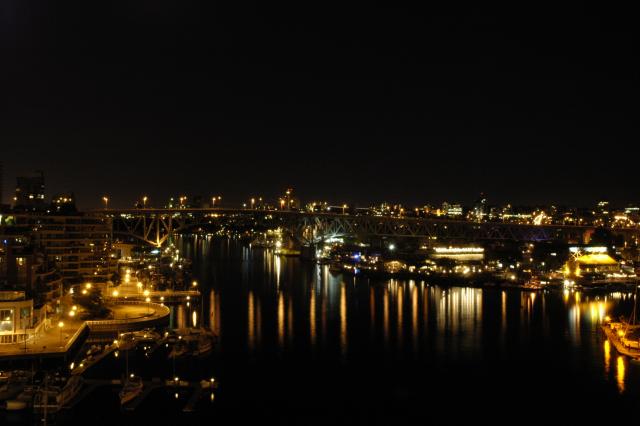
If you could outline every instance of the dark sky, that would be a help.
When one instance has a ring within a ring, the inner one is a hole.
[[[75,190],[82,207],[97,207],[103,194],[110,194],[114,205],[128,206],[145,192],[154,202],[173,194],[221,194],[229,203],[254,195],[275,196],[290,185],[304,199],[317,198],[366,204],[386,200],[410,204],[451,200],[471,202],[484,190],[492,203],[554,203],[588,205],[603,197],[620,204],[638,202],[638,157],[632,153],[638,141],[639,82],[636,14],[600,4],[562,6],[527,2],[528,8],[466,8],[456,1],[451,8],[415,8],[412,2],[298,2],[294,3],[175,0],[54,1],[2,0],[0,4],[0,35],[2,54],[0,65],[0,158],[5,168],[5,203],[16,175],[45,170],[49,192]]]

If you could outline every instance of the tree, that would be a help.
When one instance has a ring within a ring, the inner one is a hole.
[[[74,303],[81,306],[85,310],[87,314],[86,316],[92,318],[105,318],[111,311],[105,306],[105,302],[100,289],[95,287],[93,288],[85,289],[75,292],[73,297]]]

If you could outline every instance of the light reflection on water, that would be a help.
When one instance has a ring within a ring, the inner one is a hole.
[[[624,356],[618,355],[617,359],[617,363],[616,366],[617,372],[616,376],[618,388],[621,394],[622,393],[623,393],[625,389],[625,361],[623,357]]]
[[[194,263],[195,271],[208,296],[205,306],[210,315],[205,319],[224,342],[226,336],[242,340],[248,352],[261,356],[272,353],[283,355],[306,353],[348,361],[363,354],[374,354],[385,359],[428,359],[440,362],[473,362],[485,358],[502,360],[546,357],[544,362],[554,362],[554,356],[583,362],[567,368],[589,368],[609,381],[620,392],[628,392],[630,368],[603,339],[599,327],[607,315],[629,314],[634,295],[627,293],[595,295],[573,291],[534,293],[510,290],[434,286],[424,281],[391,279],[379,280],[330,273],[328,266],[313,265],[296,258],[278,257],[267,249],[241,249],[238,264],[240,275],[222,275],[203,260]],[[218,249],[221,253],[208,253],[210,247],[207,241],[194,256],[232,256],[233,248],[227,244]],[[189,317],[190,309],[180,305],[176,311],[177,325],[184,325]],[[233,269],[236,261],[225,260]],[[224,316],[228,329],[221,322]],[[206,265],[198,271],[198,265]]]

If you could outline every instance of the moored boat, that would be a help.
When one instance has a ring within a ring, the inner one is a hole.
[[[144,386],[141,378],[137,376],[130,375],[125,382],[122,390],[120,391],[119,396],[121,405],[124,405],[131,401],[137,397],[141,394]]]
[[[15,370],[16,371],[0,372],[0,401],[12,399],[19,395],[31,381],[33,378],[33,373],[27,371]]]
[[[628,356],[634,359],[640,360],[640,334],[637,329],[633,330],[628,330],[623,322],[610,322],[610,321],[601,326],[607,338],[615,348],[618,353]]]
[[[72,376],[68,379],[60,376],[56,376],[51,378],[46,379],[46,385],[41,389],[35,392],[33,406],[35,412],[42,412],[46,411],[50,413],[54,413],[69,405],[72,400],[78,395],[84,383],[81,376]]]
[[[92,366],[99,362],[118,348],[119,347],[115,344],[110,345],[108,344],[103,347],[99,346],[92,346],[92,348],[87,351],[87,357],[83,359],[79,362],[77,366],[73,365],[72,364],[71,375],[81,375]]]

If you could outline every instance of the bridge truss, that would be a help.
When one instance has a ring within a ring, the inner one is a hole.
[[[593,227],[544,225],[525,225],[489,222],[479,223],[475,222],[429,218],[405,218],[277,211],[223,209],[137,209],[117,211],[113,210],[94,212],[94,214],[106,216],[112,220],[114,235],[138,240],[154,246],[160,247],[173,235],[208,225],[232,222],[244,224],[250,226],[279,227],[306,246],[334,237],[354,237],[359,238],[378,237],[401,238],[419,238],[446,241],[476,241],[495,240],[527,242],[558,240],[579,243],[585,242]]]

